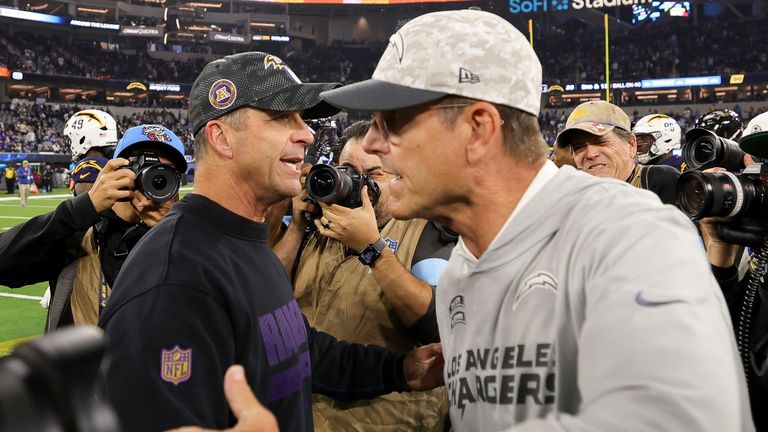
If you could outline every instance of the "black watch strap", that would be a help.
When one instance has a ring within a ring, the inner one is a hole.
[[[381,253],[387,245],[385,241],[381,238],[373,243],[366,246],[360,253],[358,257],[361,263],[365,265],[370,266],[380,257]]]

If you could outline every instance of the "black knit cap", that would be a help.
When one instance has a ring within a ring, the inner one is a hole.
[[[323,101],[320,97],[321,92],[338,87],[339,83],[302,83],[292,70],[278,57],[262,52],[247,52],[228,56],[208,63],[193,84],[190,96],[189,121],[195,134],[209,121],[245,106],[275,111],[303,111],[303,117],[308,119],[328,117],[338,113],[339,109]]]

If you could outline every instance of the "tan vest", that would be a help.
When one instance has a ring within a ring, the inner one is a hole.
[[[417,346],[417,342],[409,333],[392,310],[368,267],[360,263],[355,255],[345,256],[345,248],[340,242],[315,234],[310,237],[301,255],[294,283],[294,294],[302,311],[312,326],[345,341],[366,344],[376,344],[398,352],[407,352]],[[394,393],[374,399],[343,404],[321,395],[314,395],[313,414],[315,431],[396,431],[442,430],[443,420],[448,408],[445,388],[441,388],[428,392]],[[409,271],[417,244],[425,225],[426,220],[397,221],[393,219],[381,230],[381,236],[396,245],[395,255]]]
[[[72,291],[71,298],[71,306],[74,323],[77,325],[87,324],[92,325],[97,325],[99,317],[99,306],[101,283],[101,270],[100,261],[97,248],[93,236],[93,228],[90,228],[86,233],[83,238],[81,246],[85,255],[78,259]],[[106,286],[107,294],[107,298],[111,293],[111,289]]]

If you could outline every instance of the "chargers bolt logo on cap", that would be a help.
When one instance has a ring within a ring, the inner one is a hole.
[[[237,90],[234,84],[229,80],[221,79],[215,82],[214,82],[209,91],[209,102],[214,108],[222,110],[228,108],[235,102],[237,95]]]

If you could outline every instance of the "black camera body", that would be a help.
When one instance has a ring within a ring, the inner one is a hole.
[[[171,200],[178,194],[181,180],[181,175],[177,169],[172,165],[161,162],[158,156],[153,151],[144,151],[140,154],[129,158],[130,163],[126,168],[132,170],[136,175],[134,190],[140,191],[151,200],[157,202],[163,202]]]
[[[74,431],[87,432],[118,431],[120,427],[116,414],[104,401],[102,376],[105,347],[102,331],[96,327],[84,326],[75,326],[55,332],[43,338],[19,345],[10,356],[0,359],[0,431]]]
[[[682,156],[688,169],[701,170],[717,167],[725,168],[729,171],[737,171],[745,168],[743,160],[744,153],[737,142],[718,136],[716,133],[704,128],[694,128],[687,132],[685,138],[685,144],[682,150]]]
[[[329,165],[318,164],[312,167],[307,176],[305,184],[309,197],[314,201],[329,204],[337,204],[349,208],[362,207],[361,192],[363,186],[368,186],[368,191],[372,203],[376,202],[380,195],[380,190],[376,182],[368,176],[360,173],[350,166],[342,166],[335,168]]]

